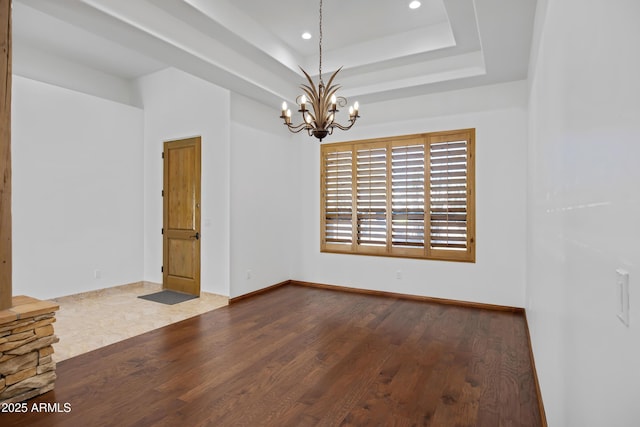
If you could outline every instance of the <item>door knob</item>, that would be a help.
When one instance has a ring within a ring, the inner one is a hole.
[[[197,240],[199,240],[200,234],[199,236],[199,232],[196,232],[196,234],[192,236],[189,236],[196,239]]]

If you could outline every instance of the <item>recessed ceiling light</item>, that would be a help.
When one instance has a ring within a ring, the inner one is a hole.
[[[412,9],[416,9],[420,7],[421,6],[421,2],[416,0],[410,3],[409,6]]]
[[[308,40],[312,38],[312,35],[308,32],[304,32],[301,36],[303,39]]]

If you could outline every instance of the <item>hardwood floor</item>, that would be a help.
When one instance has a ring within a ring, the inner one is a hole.
[[[27,414],[0,414],[2,426],[243,426],[340,426],[541,426],[523,314],[509,313],[288,285],[237,303],[59,363],[55,390],[27,402],[29,410]],[[39,413],[30,410],[42,402],[58,403],[62,412],[69,403],[71,412]]]

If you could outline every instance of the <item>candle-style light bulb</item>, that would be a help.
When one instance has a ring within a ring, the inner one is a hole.
[[[305,117],[305,121],[307,124],[311,124],[311,122],[312,120],[310,115],[306,115]]]
[[[357,115],[357,114],[359,110],[359,104],[357,100],[354,104],[354,111],[356,115]]]
[[[351,106],[349,108],[349,114],[350,118],[353,118],[354,114],[354,108],[355,107]]]
[[[282,111],[285,112],[286,112],[287,108],[287,104],[288,103],[284,102],[282,104]]]
[[[305,95],[303,94],[300,99],[300,109],[302,112],[306,111],[306,107],[307,99]]]
[[[331,105],[332,109],[334,109],[335,111],[337,100],[337,99],[335,95],[335,94],[331,96]]]

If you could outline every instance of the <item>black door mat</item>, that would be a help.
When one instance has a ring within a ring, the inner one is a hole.
[[[161,303],[169,305],[173,305],[179,303],[193,299],[198,298],[198,296],[194,295],[186,294],[169,290],[164,290],[162,291],[142,296],[138,296],[138,298]]]

